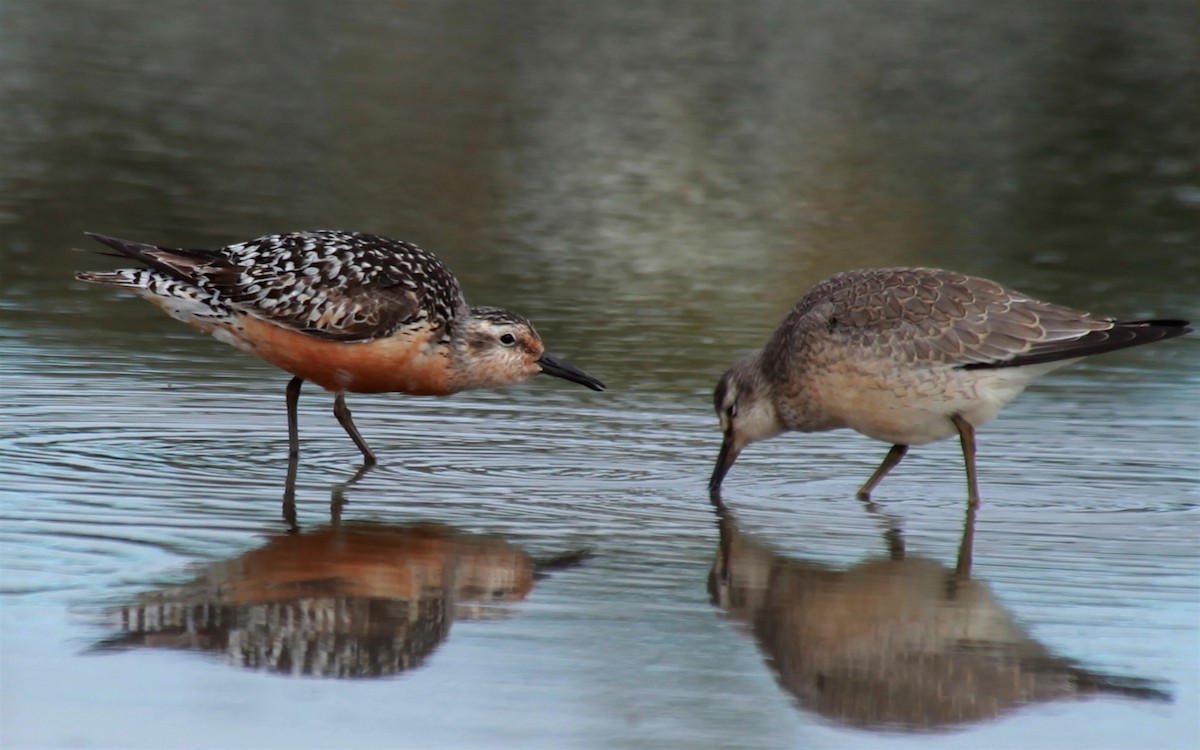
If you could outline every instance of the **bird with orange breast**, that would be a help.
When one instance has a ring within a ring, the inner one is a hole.
[[[335,394],[334,415],[362,453],[367,466],[378,460],[353,423],[344,394],[398,392],[415,395],[448,395],[464,390],[517,384],[543,372],[600,391],[604,383],[547,352],[529,320],[506,309],[468,305],[453,273],[432,253],[409,243],[370,234],[323,230],[271,235],[213,250],[165,248],[91,233],[94,239],[144,266],[110,271],[76,273],[79,280],[127,288],[154,303],[170,315],[294,375],[286,389],[290,458],[298,456],[297,404],[302,383],[310,380]]]

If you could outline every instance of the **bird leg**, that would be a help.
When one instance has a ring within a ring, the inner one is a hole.
[[[905,455],[908,449],[907,445],[896,444],[892,446],[883,461],[870,478],[860,489],[857,494],[857,498],[861,500],[869,500],[870,494],[888,473],[893,468],[898,464]]]
[[[961,579],[966,579],[970,577],[973,555],[973,548],[977,507],[968,504],[955,572],[957,577]]]
[[[959,415],[955,414],[951,418],[959,433],[964,457],[968,486],[968,505],[972,508],[977,507],[980,503],[977,481],[975,457],[976,449],[974,429],[972,425]]]
[[[304,380],[297,376],[290,381],[286,389],[287,417],[288,421],[289,461],[295,461],[299,454],[298,435],[298,422],[297,409],[300,390]]]
[[[344,393],[340,392],[335,396],[334,414],[339,422],[363,454],[364,458],[364,465],[371,466],[377,463],[376,457],[353,423],[350,411],[346,405]]]
[[[282,506],[283,519],[287,525],[289,534],[298,534],[300,530],[297,519],[295,500],[295,490],[298,459],[294,456],[289,456]]]

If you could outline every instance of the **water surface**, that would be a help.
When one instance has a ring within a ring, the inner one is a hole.
[[[969,577],[956,575],[965,514],[960,449],[950,442],[915,449],[864,508],[852,495],[887,449],[855,434],[793,435],[750,447],[727,477],[720,514],[703,489],[720,442],[709,394],[724,366],[763,340],[800,292],[832,271],[863,265],[941,265],[989,276],[1041,297],[1117,315],[1200,318],[1200,65],[1193,4],[1102,2],[963,7],[946,3],[622,3],[253,4],[11,3],[0,6],[0,602],[0,743],[6,747],[1180,747],[1200,745],[1199,346],[1193,337],[1095,359],[1044,379],[979,433],[981,494]],[[72,281],[72,270],[113,265],[85,251],[84,230],[183,246],[218,245],[270,232],[318,227],[361,229],[412,240],[437,251],[458,274],[473,304],[504,304],[532,317],[550,348],[609,383],[601,395],[556,379],[442,400],[352,395],[355,420],[383,463],[354,482],[358,453],[332,417],[330,396],[305,389],[292,535],[286,513],[285,375],[171,321],[143,302]],[[924,690],[1000,674],[1030,690],[991,690],[945,709]],[[837,702],[837,686],[870,684],[909,710],[880,711],[889,701]],[[805,661],[814,642],[829,661]]]

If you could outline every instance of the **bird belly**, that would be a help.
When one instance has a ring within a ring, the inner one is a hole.
[[[245,350],[282,369],[334,392],[347,391],[365,393],[401,392],[414,395],[445,395],[454,391],[447,384],[449,357],[432,346],[430,331],[401,332],[389,337],[362,342],[342,342],[321,338],[278,326],[250,315],[241,314],[237,325],[226,330],[241,341]]]
[[[986,370],[965,370],[952,367],[931,367],[919,369],[898,369],[880,372],[843,372],[834,377],[823,377],[811,385],[815,396],[823,405],[831,427],[848,427],[875,439],[901,445],[919,445],[957,435],[957,430],[951,418],[958,414],[975,427],[995,418],[1002,407],[1016,397],[1039,372],[1031,372],[1034,368],[1001,368]]]

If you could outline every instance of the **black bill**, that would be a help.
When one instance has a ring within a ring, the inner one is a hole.
[[[587,374],[564,360],[559,359],[548,353],[544,353],[537,361],[543,373],[581,384],[595,391],[605,391],[605,385],[599,380]]]
[[[735,447],[731,432],[726,432],[719,452],[715,466],[708,485],[710,492],[718,491],[725,475],[735,462],[741,450]]]

